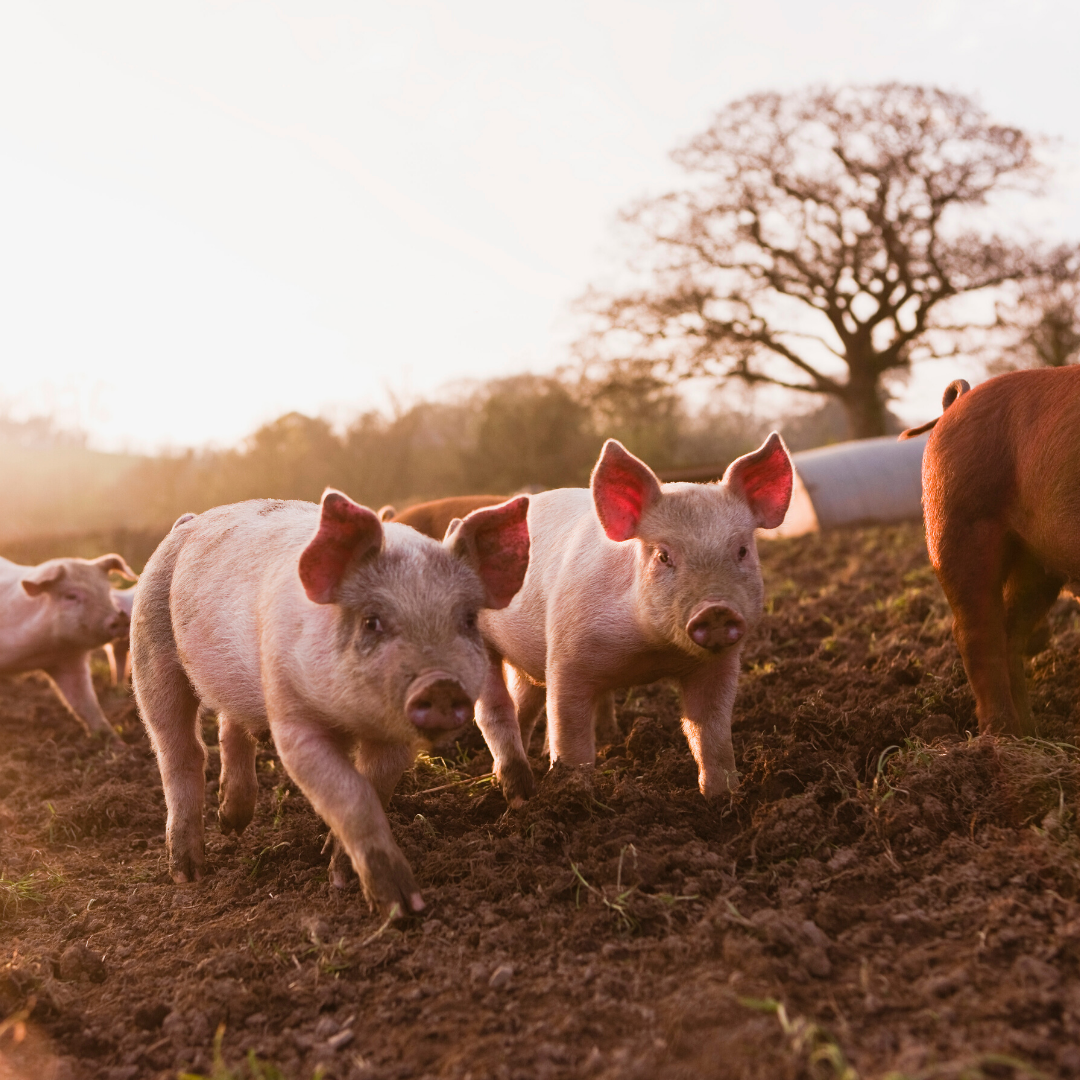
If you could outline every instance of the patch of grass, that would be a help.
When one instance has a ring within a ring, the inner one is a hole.
[[[57,886],[62,880],[62,875],[52,870],[34,871],[20,878],[9,878],[4,872],[0,872],[0,921],[17,915],[24,906],[42,904],[46,902],[48,888]]]
[[[761,999],[739,997],[739,1004],[754,1010],[775,1015],[792,1051],[797,1057],[805,1058],[810,1075],[821,1080],[859,1080],[858,1073],[848,1062],[839,1044],[829,1032],[816,1023],[803,1017],[790,1018],[783,1003],[771,998]]]
[[[178,1080],[289,1080],[285,1073],[274,1064],[260,1061],[253,1051],[249,1050],[246,1056],[244,1071],[232,1069],[225,1063],[222,1048],[225,1032],[225,1026],[223,1022],[218,1026],[213,1043],[213,1063],[209,1075],[185,1072],[178,1073]],[[312,1080],[321,1080],[326,1073],[322,1066],[317,1066],[312,1075]]]

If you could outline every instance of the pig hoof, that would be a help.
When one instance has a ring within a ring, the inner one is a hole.
[[[535,794],[536,784],[531,768],[527,761],[514,761],[499,770],[498,777],[502,791],[507,802],[512,808],[520,808]]]
[[[718,798],[722,796],[735,793],[739,787],[740,779],[736,770],[729,772],[721,772],[720,778],[706,777],[702,776],[699,781],[699,789],[702,795],[708,799]]]
[[[362,876],[362,884],[366,898],[371,905],[392,918],[398,918],[423,909],[424,904],[411,870],[400,852],[375,851],[366,853],[365,872]]]

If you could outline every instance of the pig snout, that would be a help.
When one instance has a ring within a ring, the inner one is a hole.
[[[432,672],[419,677],[411,684],[405,703],[405,715],[421,733],[431,738],[464,726],[473,719],[474,703],[456,678],[444,672]]]
[[[700,606],[689,619],[686,628],[687,635],[699,646],[714,652],[738,643],[746,632],[746,622],[742,615],[735,609],[724,603],[712,602]]]
[[[106,623],[106,629],[111,635],[112,639],[125,638],[129,637],[130,623],[130,616],[126,611],[120,610],[116,610]]]

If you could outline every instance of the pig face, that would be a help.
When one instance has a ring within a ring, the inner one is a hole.
[[[639,622],[658,644],[668,642],[693,655],[715,654],[738,645],[762,614],[763,588],[753,530],[778,526],[785,516],[793,484],[790,460],[779,436],[773,433],[760,449],[732,463],[720,483],[662,485],[649,468],[612,439],[605,445],[591,482],[595,509],[608,539],[635,544]]]
[[[331,690],[336,706],[329,714],[341,715],[341,705],[348,701],[347,712],[378,727],[380,741],[400,741],[421,747],[439,742],[473,719],[473,708],[490,663],[477,625],[480,607],[505,607],[521,585],[528,562],[527,497],[471,514],[438,543],[405,526],[380,521],[378,516],[336,492],[326,493],[319,531],[301,557],[299,571],[309,600],[334,605],[336,616],[331,677],[319,694]]]
[[[21,582],[24,591],[39,604],[47,605],[49,633],[53,640],[75,650],[88,650],[102,646],[107,642],[127,635],[130,622],[130,612],[117,602],[110,584],[109,573],[116,573],[132,581],[137,578],[120,555],[108,554],[94,560],[72,558],[54,559],[35,567]]]

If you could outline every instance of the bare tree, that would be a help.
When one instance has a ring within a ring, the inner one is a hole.
[[[918,86],[888,85],[753,95],[723,108],[708,129],[672,155],[689,176],[687,188],[639,204],[623,216],[641,237],[647,287],[619,295],[590,294],[584,302],[597,318],[578,348],[587,359],[619,366],[646,359],[674,378],[705,375],[780,386],[839,399],[846,411],[853,436],[884,435],[890,386],[918,360],[956,353],[968,324],[958,319],[955,298],[1042,276],[1061,254],[1028,248],[980,227],[991,195],[1011,188],[1034,193],[1042,174],[1032,138],[1015,128],[992,123],[978,105],[963,95]]]
[[[1024,282],[1018,286],[1015,302],[1000,305],[998,325],[1016,335],[1001,357],[991,365],[991,370],[999,371],[1032,366],[1062,366],[1080,361],[1080,251],[1065,251],[1059,252],[1060,258],[1048,268],[1044,275]]]

